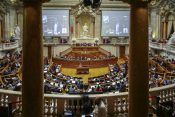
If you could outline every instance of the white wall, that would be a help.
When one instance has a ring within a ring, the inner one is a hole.
[[[119,47],[117,47],[113,45],[100,45],[100,47],[110,52],[112,52],[110,53],[116,56],[120,55],[119,54],[118,49],[119,51]]]
[[[60,53],[60,52],[64,51],[72,46],[68,45],[58,45],[56,46],[52,46],[53,57],[56,57],[57,54],[59,57]],[[43,55],[44,57],[48,57],[48,47],[43,47]]]
[[[54,50],[53,57],[56,57],[57,54],[58,56],[60,52],[64,51],[72,46],[68,45],[59,45],[57,46],[53,46]]]
[[[101,45],[99,46],[107,51],[112,52],[110,53],[118,57],[119,55],[119,46],[113,45]],[[62,52],[71,47],[71,45],[58,45],[56,46],[52,46],[53,48],[53,57],[56,57],[57,54],[59,57],[60,54],[58,53]],[[48,47],[43,47],[43,55],[44,57],[48,56]],[[125,54],[128,55],[129,53],[129,46],[124,46],[126,47]]]

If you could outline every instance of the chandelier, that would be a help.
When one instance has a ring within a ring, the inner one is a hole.
[[[74,8],[74,14],[77,16],[82,15],[80,14],[85,13],[86,15],[86,13],[95,17],[97,12],[98,12],[101,4],[101,0],[80,0],[79,4],[77,5],[75,6],[77,6],[75,10]]]

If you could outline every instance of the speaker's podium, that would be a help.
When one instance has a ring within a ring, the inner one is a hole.
[[[89,74],[89,67],[85,66],[83,66],[80,64],[76,69],[76,73],[79,74]]]

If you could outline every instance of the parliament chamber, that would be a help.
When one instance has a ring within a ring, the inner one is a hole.
[[[175,14],[175,2],[172,0],[75,0],[3,0],[0,3],[0,117],[175,117]]]

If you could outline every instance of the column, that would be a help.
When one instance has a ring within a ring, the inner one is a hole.
[[[148,71],[148,4],[147,2],[135,1],[134,3],[134,1],[130,3],[131,5],[131,19],[130,36],[130,40],[129,59],[129,117],[148,117],[148,76],[149,78]]]
[[[160,24],[161,20],[159,13],[158,15],[157,13],[157,34],[156,39],[158,36],[158,39],[161,39],[161,25],[160,27],[161,23]]]
[[[79,18],[77,22],[76,20],[76,37],[79,38],[80,38],[80,29],[81,31],[79,20]]]
[[[96,13],[95,21],[95,25],[94,29],[95,37],[99,38],[99,40],[100,38],[99,43],[103,43],[103,40],[101,40],[100,32],[101,30],[100,31],[101,27],[101,24],[98,22],[101,22],[101,11],[100,11]]]
[[[16,23],[18,26],[19,21],[18,14],[19,14],[18,11],[19,13],[18,9],[15,9],[16,13]]]
[[[2,26],[1,32],[2,38],[4,41],[5,37],[5,32],[6,28],[5,23],[5,14],[4,13],[2,17],[2,21],[1,28]]]
[[[23,14],[24,22],[24,29],[23,50],[23,59],[22,57],[23,64],[22,75],[23,73],[22,88],[22,116],[25,117],[43,117],[43,99],[44,101],[43,92],[43,52],[42,33],[42,16],[41,0],[23,0],[24,4],[24,16]]]
[[[4,30],[3,25],[3,17],[0,16],[0,41],[4,40],[3,39],[3,28]]]
[[[120,56],[120,52],[119,45],[116,44],[115,50],[116,52],[116,56]]]
[[[9,39],[9,35],[8,37],[9,31],[8,33],[9,28],[9,24],[8,20],[9,16],[8,18],[9,14],[10,13],[6,12],[5,17],[5,28],[6,26],[5,31],[5,39]]]
[[[75,33],[76,27],[76,17],[74,15],[73,18],[74,16],[73,21],[73,36],[75,39],[76,35],[76,31]]]
[[[95,19],[93,19],[93,38],[95,38]]]
[[[164,23],[165,27],[164,25],[165,30],[164,28],[165,32],[165,35],[164,39],[167,39],[167,30],[168,22],[166,20]]]
[[[164,24],[161,20],[160,27],[160,39],[163,39],[163,34],[164,30],[163,32],[164,27],[163,23]]]
[[[48,59],[52,59],[52,46],[50,45],[48,45]]]
[[[119,56],[120,58],[124,58],[125,56],[125,45],[120,45],[119,48]]]
[[[2,24],[2,20],[0,18],[0,41],[2,41],[2,28],[3,30]],[[0,15],[0,17],[1,17],[1,16]]]
[[[19,26],[21,30],[20,31],[20,36],[19,45],[23,45],[22,44],[23,39],[22,41],[23,37],[23,11],[21,9],[18,14],[18,26]]]

